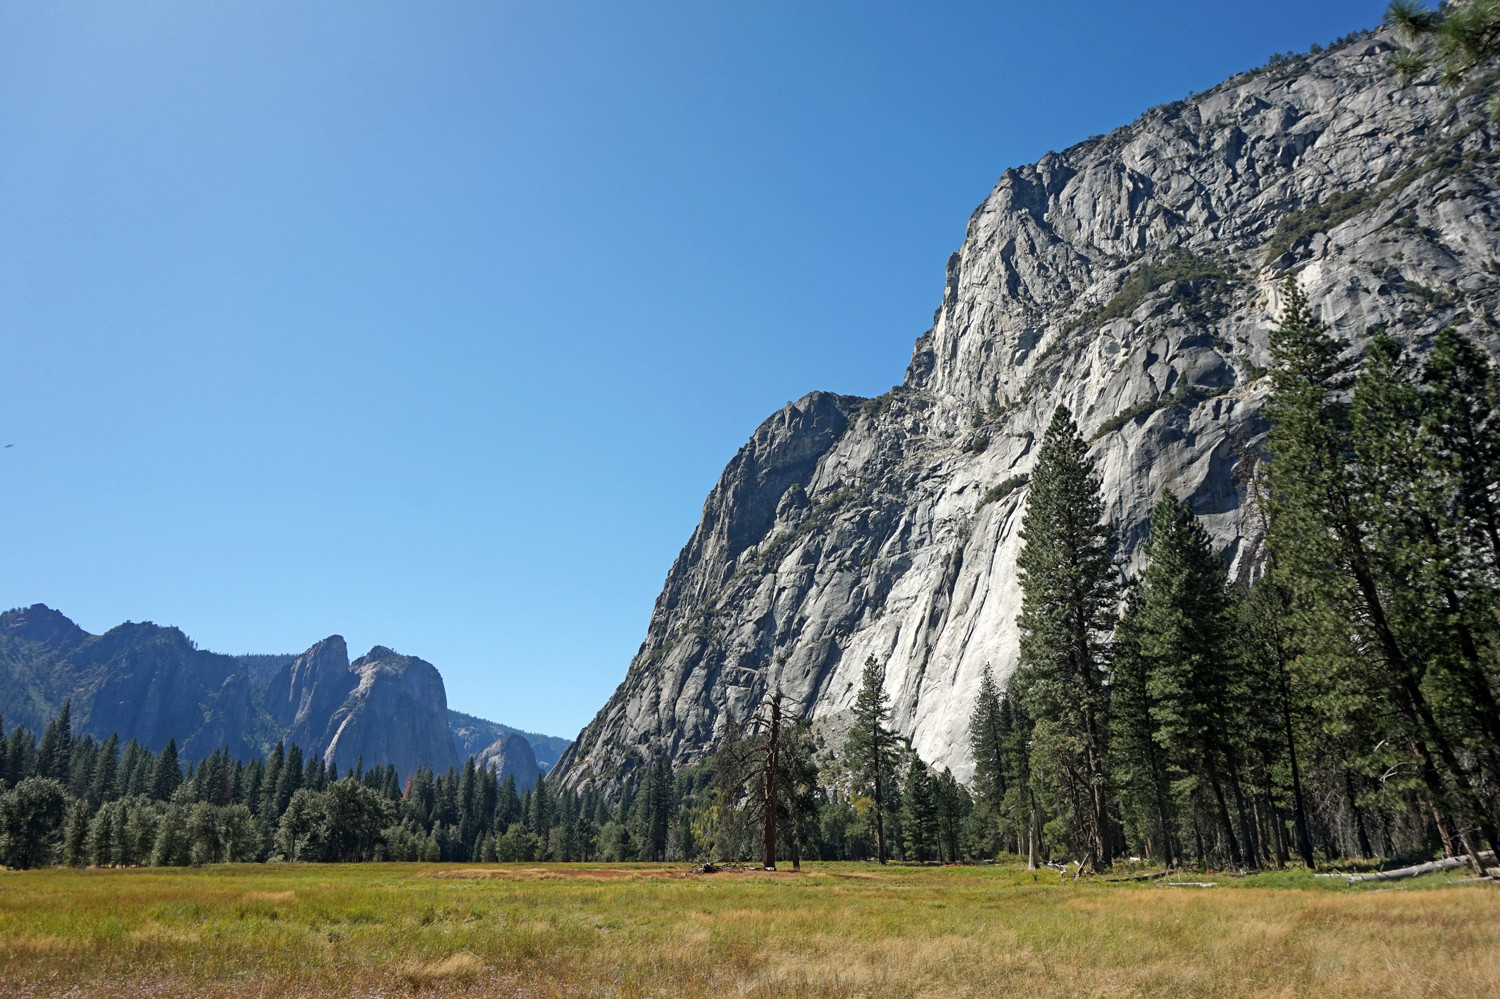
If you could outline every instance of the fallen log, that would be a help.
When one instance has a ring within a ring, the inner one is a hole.
[[[1162,871],[1153,873],[1128,876],[1104,878],[1105,882],[1117,883],[1126,882],[1137,882],[1151,880],[1170,876],[1174,872],[1168,871]]]
[[[1438,871],[1470,866],[1469,857],[1449,857],[1442,859],[1388,871],[1378,871],[1365,874],[1351,875],[1346,876],[1349,884],[1371,881],[1399,880]],[[1493,851],[1484,851],[1479,855],[1481,861],[1495,858]]]

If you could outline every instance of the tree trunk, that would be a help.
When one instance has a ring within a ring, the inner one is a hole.
[[[1450,857],[1440,860],[1388,871],[1378,871],[1361,875],[1348,875],[1347,879],[1350,884],[1359,882],[1402,879],[1436,871],[1456,868],[1470,862],[1469,858]],[[1493,852],[1485,851],[1479,859],[1496,857]]]
[[[1252,824],[1246,804],[1242,783],[1234,756],[1226,747],[1224,753],[1236,805],[1236,810],[1240,819],[1240,826],[1243,842],[1243,855],[1246,866],[1253,869],[1259,868],[1261,851],[1258,844],[1257,827]]]
[[[768,870],[775,870],[777,814],[777,788],[780,710],[781,695],[779,691],[771,697],[768,753],[765,775],[765,812],[763,836],[763,866]]]
[[[1460,807],[1460,820],[1472,815],[1479,821],[1488,839],[1499,848],[1493,828],[1475,799],[1474,790],[1446,739],[1437,724],[1420,686],[1420,679],[1412,670],[1391,627],[1373,577],[1363,564],[1354,564],[1352,572],[1378,636],[1386,664],[1396,678],[1399,705],[1413,725],[1413,748],[1428,764],[1424,771],[1424,783],[1439,803],[1450,801],[1448,790],[1432,762],[1432,755],[1427,743],[1430,739],[1451,776]],[[1477,875],[1484,875],[1477,848],[1467,824],[1460,824],[1459,833]],[[1350,537],[1359,538],[1357,531]],[[1362,542],[1358,550],[1363,554]]]
[[[1297,849],[1307,869],[1314,868],[1314,856],[1305,807],[1292,718],[1289,685],[1282,668],[1282,708],[1284,732],[1287,745],[1292,783],[1294,810],[1294,824],[1297,842]]]
[[[791,824],[791,850],[793,871],[800,871],[800,823],[797,813],[793,809]]]
[[[1345,769],[1344,776],[1344,788],[1347,802],[1352,814],[1356,830],[1358,845],[1362,859],[1373,859],[1373,852],[1367,832],[1362,813],[1357,803],[1351,774]]]
[[[1448,800],[1447,791],[1433,763],[1427,746],[1419,739],[1412,739],[1412,750],[1419,760],[1419,771],[1433,803],[1434,815],[1448,855],[1456,855],[1458,851],[1455,847],[1460,846],[1468,856],[1477,875],[1483,876],[1485,872],[1479,856],[1479,851],[1472,841],[1472,837],[1466,827],[1460,825],[1458,829],[1459,844],[1455,844],[1452,832],[1440,806]]]
[[[1225,831],[1229,846],[1231,862],[1236,866],[1242,866],[1242,858],[1229,813],[1226,800],[1216,766],[1212,761],[1211,752],[1207,756],[1210,785],[1213,792],[1218,812],[1218,818]]]

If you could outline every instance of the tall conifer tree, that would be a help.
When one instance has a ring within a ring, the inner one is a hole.
[[[877,859],[883,864],[888,858],[885,818],[891,802],[896,766],[896,738],[888,727],[889,705],[884,689],[885,669],[872,655],[867,658],[863,669],[861,687],[856,697],[853,724],[846,746],[846,752],[857,789],[868,792],[873,799],[876,830]]]
[[[1016,562],[1022,585],[1020,664],[1015,680],[1036,723],[1036,743],[1044,749],[1049,782],[1059,789],[1074,817],[1075,833],[1092,867],[1107,867],[1112,862],[1107,764],[1109,639],[1114,627],[1119,589],[1115,561],[1117,542],[1114,526],[1105,522],[1098,475],[1085,443],[1067,407],[1059,406],[1053,415],[1030,480],[1029,498],[1020,533],[1025,545]]]
[[[1158,743],[1166,748],[1175,767],[1205,783],[1212,796],[1214,818],[1226,840],[1233,863],[1254,862],[1248,854],[1248,832],[1238,837],[1229,809],[1230,796],[1239,797],[1232,783],[1235,765],[1232,735],[1238,728],[1232,707],[1234,671],[1227,652],[1232,610],[1225,564],[1213,550],[1208,535],[1187,504],[1165,491],[1153,510],[1139,608],[1135,620],[1136,646],[1147,670],[1147,687]]]
[[[1001,709],[1001,695],[990,668],[986,664],[970,721],[970,750],[975,762],[974,785],[984,816],[991,828],[998,834],[1003,818],[1007,792],[1004,727]]]

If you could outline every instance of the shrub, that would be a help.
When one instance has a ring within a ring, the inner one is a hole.
[[[990,504],[1005,498],[1029,483],[1030,478],[1029,473],[1021,473],[1009,477],[985,492],[976,510],[981,509]]]
[[[68,796],[62,784],[52,778],[34,777],[22,781],[0,797],[0,863],[13,868],[23,869],[51,864],[59,844],[68,803]]]

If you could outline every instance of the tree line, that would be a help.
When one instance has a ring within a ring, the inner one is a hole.
[[[765,743],[765,732],[743,736],[709,759],[675,773],[668,756],[632,757],[615,794],[607,798],[593,783],[573,791],[543,777],[526,789],[469,759],[462,768],[438,774],[421,767],[402,783],[391,764],[364,767],[362,760],[345,772],[296,746],[279,743],[265,760],[238,761],[222,748],[201,761],[182,761],[172,740],[157,754],[138,742],[75,735],[67,703],[39,739],[24,725],[0,732],[0,865],[18,868],[45,866],[173,866],[233,862],[476,861],[686,861],[712,857],[749,858],[762,838],[764,776],[754,783],[738,761]],[[866,699],[873,697],[879,768],[868,772],[836,761],[804,722],[788,726],[781,737],[771,785],[782,792],[773,810],[773,851],[791,858],[852,859],[900,857],[955,861],[973,854],[966,824],[973,809],[969,793],[948,771],[934,772],[888,731],[882,671],[867,665]]]

